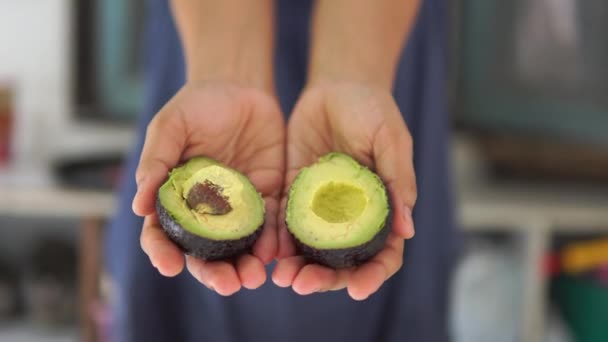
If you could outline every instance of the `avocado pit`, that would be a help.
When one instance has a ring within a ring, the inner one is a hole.
[[[219,215],[223,215],[229,213],[232,209],[228,197],[223,194],[223,188],[220,186],[215,184],[208,180],[206,180],[202,183],[196,183],[189,191],[186,200],[186,202],[190,209],[193,209],[202,214]]]

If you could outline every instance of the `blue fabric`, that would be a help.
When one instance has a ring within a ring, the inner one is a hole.
[[[142,220],[132,214],[130,203],[135,191],[134,173],[143,141],[145,127],[150,119],[184,82],[184,67],[179,42],[166,0],[151,0],[149,4],[149,24],[147,33],[145,107],[139,122],[137,140],[127,165],[117,214],[109,226],[106,243],[106,260],[108,269],[116,284],[115,333],[116,341],[221,341],[375,341],[446,341],[447,288],[455,239],[453,227],[447,157],[448,123],[444,86],[445,68],[445,3],[441,0],[425,0],[401,62],[396,78],[395,97],[415,140],[415,163],[418,179],[419,198],[414,214],[416,225],[416,237],[406,244],[403,268],[374,295],[364,302],[351,301],[345,291],[324,293],[301,297],[289,289],[278,288],[270,280],[257,291],[243,290],[231,297],[225,298],[215,294],[199,284],[186,272],[170,280],[158,275],[138,245]],[[278,26],[276,64],[276,81],[281,104],[285,113],[289,113],[305,80],[310,2],[298,0],[278,1]]]

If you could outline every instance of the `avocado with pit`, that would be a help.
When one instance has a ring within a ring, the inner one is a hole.
[[[300,254],[313,262],[334,268],[345,268],[359,265],[367,261],[375,255],[384,247],[392,222],[391,207],[386,188],[379,176],[346,154],[333,152],[322,157],[314,164],[301,169],[289,189],[286,210],[286,225],[294,240]]]
[[[168,178],[158,191],[156,208],[160,224],[170,239],[187,254],[206,260],[218,260],[232,258],[248,251],[260,235],[264,221],[264,201],[248,178],[237,171],[209,158],[203,157],[195,157],[171,171]]]

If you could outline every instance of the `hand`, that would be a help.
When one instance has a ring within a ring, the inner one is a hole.
[[[379,289],[381,285],[402,266],[404,239],[413,237],[414,230],[411,212],[416,199],[416,184],[412,159],[412,139],[390,92],[379,87],[358,83],[332,83],[309,87],[299,99],[288,125],[286,188],[284,194],[300,169],[315,162],[317,158],[331,151],[345,152],[378,173],[388,187],[393,203],[394,223],[384,249],[368,262],[355,268],[335,270],[316,264],[307,264],[303,257],[297,256],[292,238],[286,229],[284,218],[280,218],[278,263],[272,276],[275,283],[283,287],[292,286],[293,290],[301,295],[346,288],[353,299],[363,300]],[[283,198],[281,212],[283,216],[287,198]]]
[[[184,260],[182,251],[169,240],[159,225],[154,205],[156,193],[171,169],[181,161],[200,155],[208,156],[242,172],[249,177],[256,188],[264,197],[266,208],[266,216],[262,234],[252,249],[252,254],[243,255],[234,263],[223,261],[210,262],[186,256],[186,265],[191,274],[200,282],[222,295],[229,295],[238,291],[242,286],[249,289],[257,288],[265,282],[266,276],[264,265],[274,259],[277,246],[276,219],[279,199],[284,173],[284,145],[285,129],[282,115],[276,101],[262,90],[217,82],[199,82],[185,85],[156,115],[148,126],[144,145],[136,175],[138,190],[133,201],[133,211],[138,215],[145,217],[141,238],[141,246],[159,272],[166,276],[175,276],[183,270]]]

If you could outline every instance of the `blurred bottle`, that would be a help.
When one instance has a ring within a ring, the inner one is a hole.
[[[0,166],[6,165],[9,161],[10,157],[10,150],[11,132],[13,124],[13,105],[12,107],[13,96],[12,89],[7,85],[0,83]]]

